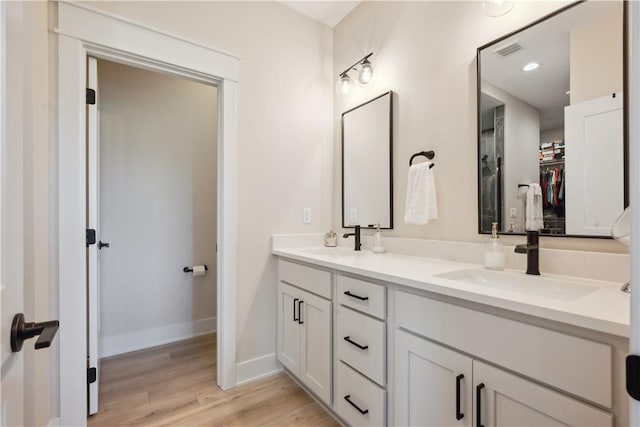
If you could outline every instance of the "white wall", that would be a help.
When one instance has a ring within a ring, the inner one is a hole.
[[[477,234],[477,187],[476,48],[521,27],[569,2],[517,2],[513,10],[503,17],[491,18],[484,14],[481,1],[426,2],[363,2],[334,28],[334,79],[338,79],[338,73],[368,52],[373,51],[372,62],[375,68],[375,85],[364,88],[359,87],[346,97],[335,96],[334,111],[335,164],[340,165],[340,144],[339,121],[342,112],[387,90],[397,92],[394,111],[394,216],[402,219],[406,194],[408,159],[415,152],[431,149],[436,153],[434,170],[438,195],[439,218],[425,226],[407,225],[398,220],[394,231],[385,233],[392,236],[466,241],[486,241],[487,236]],[[595,239],[542,238],[542,247],[613,252],[626,252],[625,248],[615,242]],[[333,222],[340,225],[340,171],[335,169]],[[507,244],[521,243],[523,237],[505,238]]]
[[[215,329],[216,295],[216,230],[217,92],[216,87],[105,61],[98,61],[100,126],[100,238],[112,246],[101,251],[101,357],[109,356],[187,338],[200,333],[211,332]],[[206,264],[210,269],[205,276],[194,277],[182,271],[183,267]]]
[[[333,164],[332,159],[333,136],[331,125],[333,90],[332,34],[331,29],[275,2],[89,2],[89,6],[107,11],[126,18],[241,56],[238,110],[238,227],[236,308],[237,318],[237,361],[241,362],[275,354],[276,344],[275,311],[276,307],[275,262],[270,253],[270,236],[274,233],[327,232],[331,224]],[[302,207],[312,208],[312,225],[302,225]]]
[[[525,220],[523,199],[518,196],[518,184],[527,184],[539,181],[539,144],[540,128],[539,111],[530,105],[508,93],[484,81],[482,85],[483,92],[500,101],[504,104],[504,153],[503,198],[504,202],[502,219],[503,223],[503,230],[509,229],[512,222],[515,226],[515,231],[521,233],[525,231]],[[516,217],[511,217],[511,207],[516,209]]]
[[[614,7],[615,11],[592,23],[577,27],[570,32],[570,105],[605,96],[622,91],[623,85],[623,48],[621,26],[623,11],[622,4],[618,2],[619,7]]]

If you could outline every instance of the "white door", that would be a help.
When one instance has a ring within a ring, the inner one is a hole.
[[[88,415],[98,412],[99,376],[99,350],[100,310],[99,297],[100,289],[99,285],[100,275],[100,243],[99,200],[99,120],[98,97],[98,82],[97,59],[88,56],[87,71],[87,87],[95,92],[94,103],[87,102],[87,187],[88,191],[87,200],[87,228],[95,231],[95,243],[87,246],[88,276],[87,280],[88,342],[87,368],[89,376],[95,371],[95,381],[88,384]]]
[[[300,372],[300,362],[301,338],[302,326],[299,322],[299,312],[300,290],[279,281],[278,290],[277,324],[278,330],[277,334],[278,340],[278,359],[289,371],[298,376]]]
[[[619,166],[624,164],[623,139],[623,97],[621,93],[595,99],[565,107],[565,184],[566,230],[567,234],[610,236],[613,223],[624,207],[624,183],[623,168]],[[601,194],[607,194],[607,201],[603,203]],[[613,142],[607,145],[607,150],[603,149],[603,142]]]
[[[514,375],[475,360],[473,361],[474,389],[476,396],[476,425],[482,425],[486,427],[573,426],[585,427],[590,426],[598,427],[611,426],[613,421],[613,415],[606,412]]]
[[[394,425],[417,426],[472,426],[472,359],[466,356],[398,329],[395,339],[395,380],[394,413],[395,418]]]
[[[0,105],[0,218],[2,226],[0,228],[0,282],[1,318],[0,351],[1,355],[0,400],[0,426],[24,426],[24,351],[33,351],[27,342],[21,352],[13,353],[9,345],[11,324],[14,314],[23,312],[23,169],[22,92],[21,47],[22,5],[17,2],[1,2],[0,7],[0,36],[5,43],[0,43],[0,50],[6,45],[6,51],[1,52],[1,64],[6,65],[6,79],[11,82],[11,86],[0,84],[0,97],[3,101]],[[4,67],[0,67],[0,81],[5,82]]]
[[[302,290],[298,304],[299,321],[303,327],[300,370],[300,379],[305,384],[320,398],[326,403],[330,405],[331,393],[331,356],[332,352],[331,339],[331,302]]]

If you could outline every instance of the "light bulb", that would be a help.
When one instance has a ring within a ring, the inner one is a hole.
[[[358,81],[361,85],[365,85],[371,82],[373,75],[373,68],[371,64],[366,58],[361,65],[358,75]]]
[[[337,83],[336,88],[336,92],[337,94],[342,96],[346,95],[350,92],[352,84],[351,80],[347,74],[342,74],[344,75],[341,75],[340,79]]]

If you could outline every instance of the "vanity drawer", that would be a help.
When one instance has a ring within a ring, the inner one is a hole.
[[[486,313],[403,292],[396,292],[394,308],[398,327],[411,331],[465,352],[495,364],[607,407],[612,408],[612,350],[611,346]]]
[[[379,285],[346,276],[337,275],[337,285],[338,299],[339,303],[378,318],[385,319],[386,315],[386,309],[385,298],[386,290],[384,286]]]
[[[385,323],[345,307],[337,307],[337,335],[336,339],[337,357],[383,387],[385,383],[385,338],[386,332]],[[367,347],[365,349],[359,347]]]
[[[294,286],[302,288],[310,292],[331,300],[331,272],[301,265],[293,262],[285,261],[280,259],[278,262],[278,274],[279,280]]]
[[[335,382],[335,387],[334,410],[342,419],[352,426],[381,426],[385,425],[385,403],[386,391],[370,381],[343,363],[337,362]]]

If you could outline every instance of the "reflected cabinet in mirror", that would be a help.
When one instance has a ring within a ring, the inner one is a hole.
[[[392,92],[389,91],[342,114],[342,227],[346,228],[355,226],[372,227],[379,223],[381,228],[393,229],[392,182]]]
[[[626,206],[626,184],[625,53],[625,6],[622,1],[587,1],[570,5],[518,31],[501,38],[478,49],[478,157],[479,233],[490,233],[493,221],[498,223],[499,232],[519,234],[536,229],[543,235],[609,237],[612,224]]]

